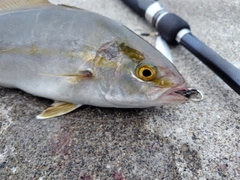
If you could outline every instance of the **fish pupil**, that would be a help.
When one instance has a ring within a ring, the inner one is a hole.
[[[152,75],[152,73],[149,69],[145,69],[142,73],[144,77],[148,77]]]

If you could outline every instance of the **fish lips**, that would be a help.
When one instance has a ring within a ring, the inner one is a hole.
[[[157,87],[150,90],[147,94],[147,96],[148,100],[153,102],[156,103],[157,106],[163,105],[176,104],[181,103],[186,101],[187,99],[186,97],[176,92],[186,90],[188,90],[185,83],[184,83],[180,85],[175,87],[168,88],[163,90],[162,88],[157,88]],[[165,92],[162,91],[166,90],[165,91]]]

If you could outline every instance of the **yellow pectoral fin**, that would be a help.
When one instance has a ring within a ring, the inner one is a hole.
[[[51,3],[47,0],[0,0],[0,12],[4,12],[20,9],[24,9],[38,7],[45,5],[50,5]]]
[[[38,119],[47,119],[63,115],[68,113],[76,109],[82,105],[71,104],[73,103],[61,102],[54,102],[51,107],[48,108],[39,115],[35,117]]]
[[[40,75],[53,77],[68,78],[69,82],[73,84],[75,84],[81,80],[81,79],[89,77],[92,77],[92,72],[91,72],[87,70],[83,71],[81,71],[76,74],[57,74],[53,75],[55,74],[51,74],[37,73]]]

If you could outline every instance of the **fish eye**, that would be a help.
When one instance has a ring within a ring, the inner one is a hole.
[[[139,78],[145,81],[150,81],[156,78],[157,72],[156,68],[153,66],[148,65],[144,65],[142,66],[137,68],[137,72],[136,73]]]

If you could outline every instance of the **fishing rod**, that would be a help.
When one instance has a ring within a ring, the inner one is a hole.
[[[166,10],[163,7],[157,0],[121,0],[129,7],[140,16],[143,17],[154,26],[164,40],[168,43],[174,45],[179,44],[183,46],[200,60],[207,66],[227,84],[237,93],[240,95],[240,70],[219,55],[195,36],[191,33],[189,24],[184,20],[180,17],[173,13],[170,13]]]

